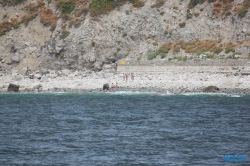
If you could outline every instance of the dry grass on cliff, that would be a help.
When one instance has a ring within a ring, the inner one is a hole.
[[[80,18],[71,18],[69,22],[69,27],[75,26],[73,27],[79,27],[81,25],[82,19]]]
[[[236,13],[234,14],[237,15],[241,18],[245,17],[245,16],[249,9],[250,5],[250,1],[248,0],[244,0],[242,6],[238,7],[234,7],[233,3],[235,2],[232,0],[207,0],[210,3],[212,3],[212,9],[213,15],[220,18],[224,18],[232,14],[232,13]],[[190,13],[190,9],[194,8],[195,7],[199,4],[206,2],[206,0],[191,0],[190,1],[187,7],[188,9],[187,8],[186,18],[188,19],[192,18],[193,14]]]
[[[217,41],[218,40],[202,40],[204,41],[200,41],[186,42],[182,43],[181,46],[182,49],[185,50],[186,53],[195,53],[208,52],[212,52],[214,49],[216,45]]]
[[[41,22],[46,26],[51,26],[51,30],[53,31],[56,27],[57,20],[57,16],[53,13],[53,10],[44,6],[45,4],[43,0],[38,0],[37,3],[29,3],[24,6],[24,10],[26,11],[26,14],[22,15],[20,19],[20,20],[17,18],[11,18],[10,21],[4,21],[0,23],[0,36],[3,35],[4,35],[13,28],[18,28],[20,24],[24,23],[26,27],[30,21],[31,21],[39,15],[37,14],[40,14]],[[40,13],[39,11],[40,9]]]
[[[81,15],[85,15],[83,16],[87,15],[88,11],[89,11],[89,7],[86,5],[82,5],[78,8],[76,8],[74,13],[76,17],[80,17]]]
[[[54,14],[52,9],[51,8],[43,7],[45,6],[41,7],[40,13],[40,17],[41,21],[42,22],[44,26],[51,26],[51,31],[55,31],[54,30],[56,27],[57,20],[57,16]]]
[[[227,42],[225,49],[225,53],[234,52],[235,52],[235,47],[238,45],[231,42],[229,42],[228,44]]]
[[[27,4],[24,8],[25,9],[27,13],[22,16],[21,19],[20,23],[24,23],[25,25],[26,26],[27,26],[29,22],[35,18],[38,14],[39,6],[39,4],[31,3]]]
[[[29,22],[35,18],[38,14],[37,12],[30,14],[26,14],[21,17],[21,23],[22,23],[26,24],[24,25],[27,26]]]
[[[12,26],[11,22],[7,21],[2,21],[4,22],[0,23],[0,36],[5,35],[6,32],[10,31]]]

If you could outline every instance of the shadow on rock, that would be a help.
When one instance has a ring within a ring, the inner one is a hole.
[[[219,88],[215,86],[209,86],[205,88],[201,91],[204,92],[218,92],[219,90]]]

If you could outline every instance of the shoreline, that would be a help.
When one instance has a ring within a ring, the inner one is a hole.
[[[157,89],[153,89],[141,88],[140,89],[124,88],[118,87],[120,88],[113,89],[106,92],[100,89],[75,89],[71,90],[65,89],[61,89],[46,91],[22,91],[14,92],[0,91],[0,94],[39,94],[58,93],[68,93],[77,94],[96,93],[117,93],[115,92],[124,93],[153,93],[165,95],[176,95],[193,94],[214,95],[212,94],[218,95],[222,94],[223,95],[250,95],[250,89],[224,89],[217,92],[212,92],[192,91],[183,91],[179,93],[176,93],[175,90]]]
[[[169,81],[163,80],[157,82],[153,79],[144,80],[142,75],[139,80],[130,81],[128,82],[122,81],[118,82],[118,87],[108,89],[108,92],[118,92],[122,91],[127,92],[155,92],[161,94],[172,94],[195,93],[205,93],[207,92],[202,92],[205,87],[212,86],[217,86],[220,90],[214,93],[239,94],[245,94],[250,95],[250,88],[247,86],[239,87],[242,83],[241,82],[245,82],[244,86],[245,85],[250,85],[248,80],[242,79],[241,80],[240,83],[236,81],[229,81],[229,84],[233,82],[233,85],[237,85],[238,87],[228,85],[223,83],[219,84],[217,81],[201,80],[196,81],[190,80],[185,80],[185,84],[180,80],[172,81],[173,78],[169,78]],[[103,85],[107,83],[109,84],[109,87],[111,87],[111,82],[115,82],[116,77],[112,77],[107,79],[92,79],[94,78],[72,80],[68,80],[64,78],[59,79],[55,79],[43,81],[36,79],[25,79],[18,81],[10,81],[6,83],[0,87],[0,94],[3,93],[59,93],[57,92],[75,93],[103,92]],[[9,83],[13,83],[19,85],[20,87],[18,92],[7,92],[8,87]]]
[[[166,66],[157,66],[153,65],[149,66],[137,66],[131,65],[119,66],[118,64],[116,71],[112,70],[103,70],[99,72],[87,71],[77,70],[79,71],[72,71],[67,69],[59,70],[39,70],[35,71],[25,70],[20,71],[14,70],[8,72],[10,73],[0,73],[0,93],[6,93],[9,85],[11,83],[19,86],[19,92],[72,92],[81,93],[97,91],[102,91],[104,84],[109,84],[109,88],[112,83],[119,87],[114,88],[110,88],[110,92],[119,91],[146,92],[169,93],[175,94],[188,93],[197,93],[202,92],[204,88],[211,86],[216,86],[220,90],[216,93],[239,94],[250,94],[250,65],[247,63],[241,66],[224,66],[224,63],[213,66],[210,65],[206,66],[202,65],[198,66],[190,66],[191,61],[185,66],[178,65]],[[127,74],[127,78],[123,77]]]

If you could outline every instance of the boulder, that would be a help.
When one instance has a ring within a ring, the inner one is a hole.
[[[42,87],[44,87],[40,84],[37,85],[33,87],[33,91],[36,90],[38,90],[38,92],[42,91]]]
[[[105,91],[109,90],[109,85],[108,84],[104,84],[103,87],[104,92]]]
[[[37,73],[39,74],[35,74],[34,77],[34,78],[41,79],[42,75],[41,77],[41,74]]]
[[[204,88],[202,92],[218,92],[219,90],[219,88],[215,86],[209,86],[205,88]]]
[[[19,85],[12,84],[10,83],[7,90],[9,92],[13,92],[11,91],[16,92],[19,90]]]
[[[19,63],[21,59],[20,58],[18,55],[13,56],[11,59],[13,64],[14,63]]]

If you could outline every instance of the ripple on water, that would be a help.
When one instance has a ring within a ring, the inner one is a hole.
[[[215,94],[189,93],[177,95],[169,94],[130,92],[99,93],[95,92],[83,94],[63,93],[39,94],[0,94],[0,109],[0,164],[5,165],[186,165],[225,165],[222,155],[235,154],[243,154],[247,157],[245,164],[249,163],[250,114],[249,109],[250,97],[246,95],[224,94],[219,93]]]

